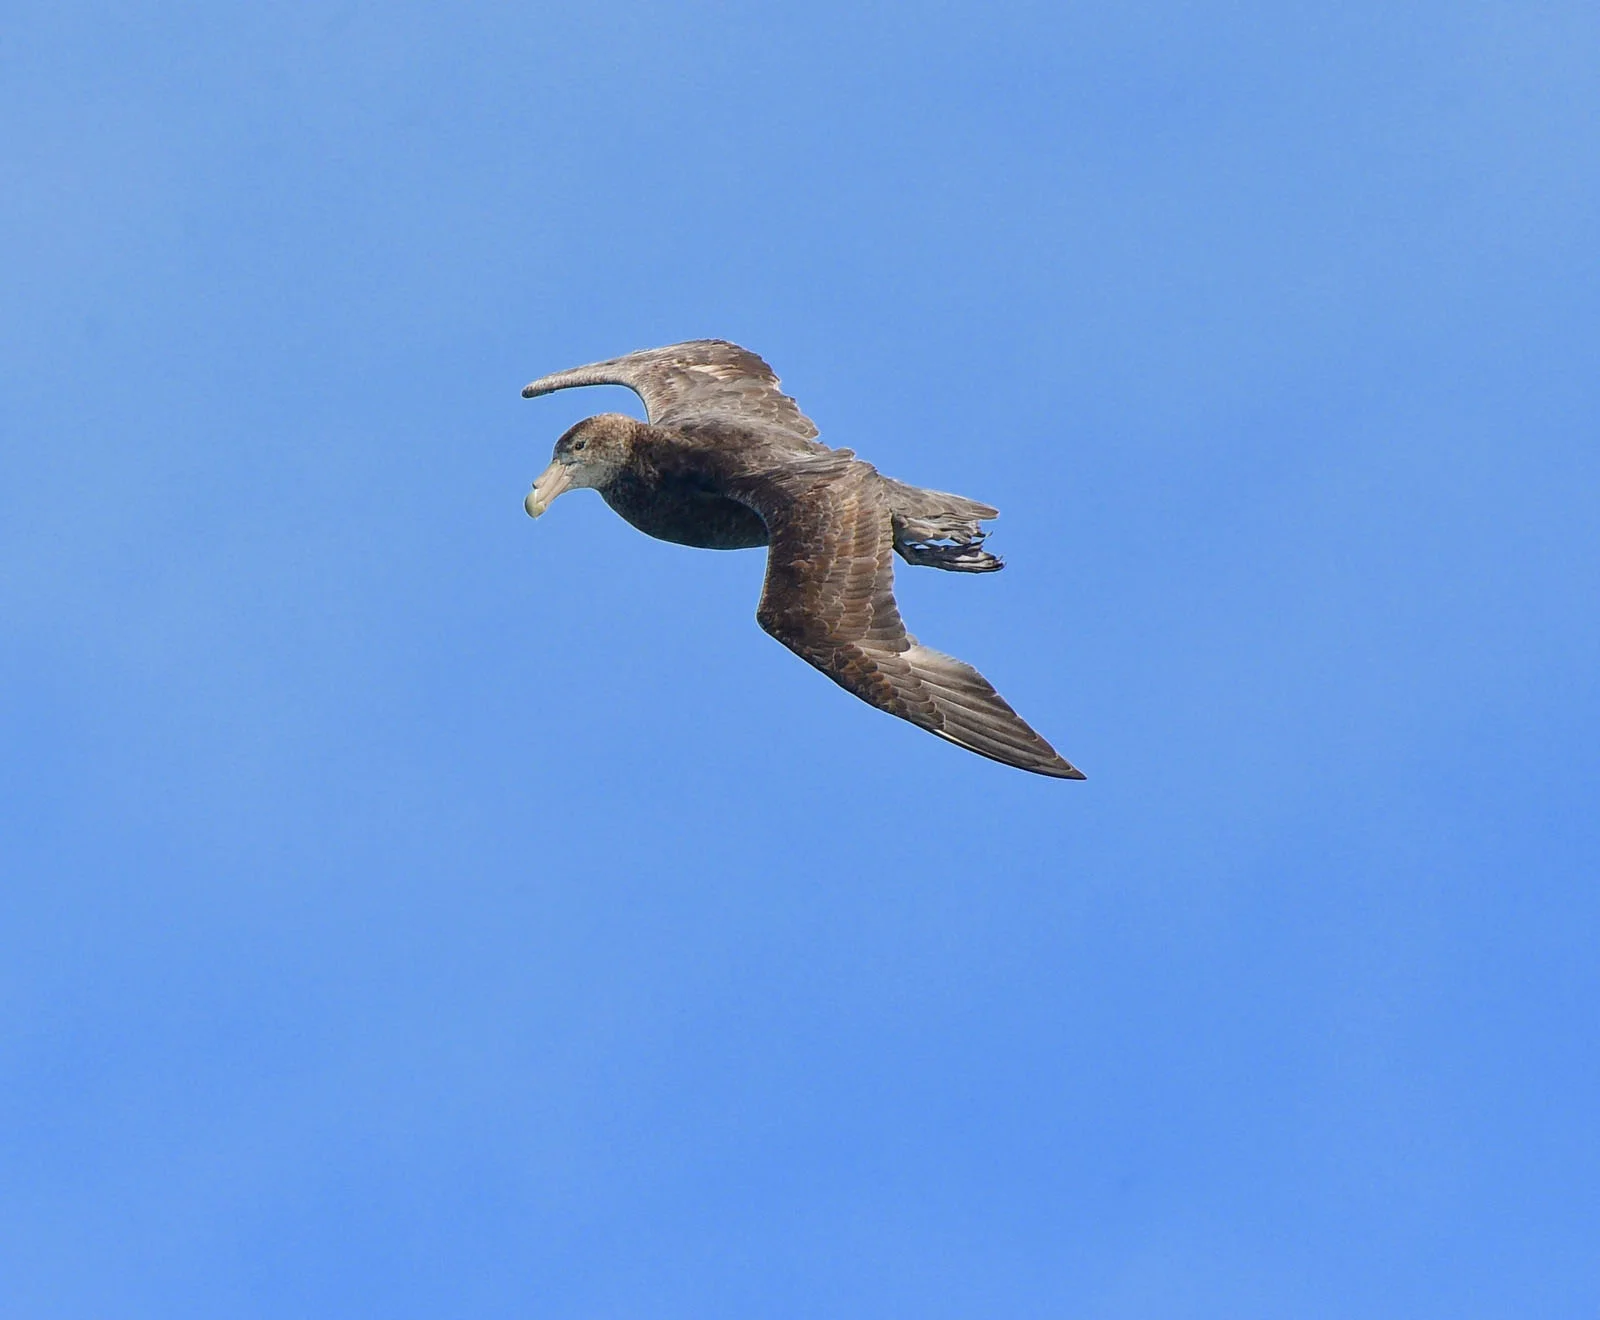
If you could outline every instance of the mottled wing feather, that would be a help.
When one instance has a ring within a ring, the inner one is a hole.
[[[893,595],[893,537],[890,514],[870,467],[853,463],[848,475],[808,480],[790,473],[770,479],[778,489],[757,498],[771,536],[766,579],[757,618],[763,629],[860,699],[981,755],[1041,775],[1081,779],[1082,775],[1025,723],[975,668],[922,645],[906,632]]]
[[[633,389],[642,398],[651,424],[673,427],[710,419],[762,425],[764,429],[797,441],[809,441],[819,434],[815,425],[801,412],[793,399],[780,391],[778,377],[761,357],[730,342],[718,340],[698,340],[649,350],[544,376],[523,388],[524,397],[534,397],[570,387],[613,383]]]

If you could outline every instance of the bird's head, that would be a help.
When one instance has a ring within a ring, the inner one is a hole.
[[[543,514],[556,497],[568,489],[579,488],[604,489],[630,461],[635,435],[641,424],[624,414],[607,413],[588,418],[571,427],[556,443],[551,463],[537,479],[525,500],[525,509],[532,518]]]

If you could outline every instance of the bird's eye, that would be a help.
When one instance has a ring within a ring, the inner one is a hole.
[[[587,441],[583,439],[573,441],[570,447],[573,451],[578,451],[583,449],[586,447]]]

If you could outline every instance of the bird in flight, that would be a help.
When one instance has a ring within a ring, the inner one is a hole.
[[[528,399],[571,387],[606,384],[630,387],[645,403],[647,422],[611,412],[584,419],[563,434],[524,503],[535,519],[566,489],[595,488],[611,508],[643,533],[668,541],[712,550],[768,546],[767,571],[756,620],[764,630],[855,696],[968,750],[1026,771],[1064,779],[1085,778],[1018,715],[971,665],[924,646],[905,630],[893,593],[893,553],[911,564],[958,572],[994,572],[1003,562],[983,549],[982,522],[999,511],[975,500],[892,481],[847,449],[830,449],[761,357],[724,340],[695,340],[546,375],[522,389]]]

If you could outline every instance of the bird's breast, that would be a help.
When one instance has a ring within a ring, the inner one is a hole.
[[[758,514],[744,504],[690,481],[668,480],[648,484],[628,473],[600,493],[612,509],[637,529],[655,538],[699,548],[735,549],[765,546],[768,542],[767,526]]]

